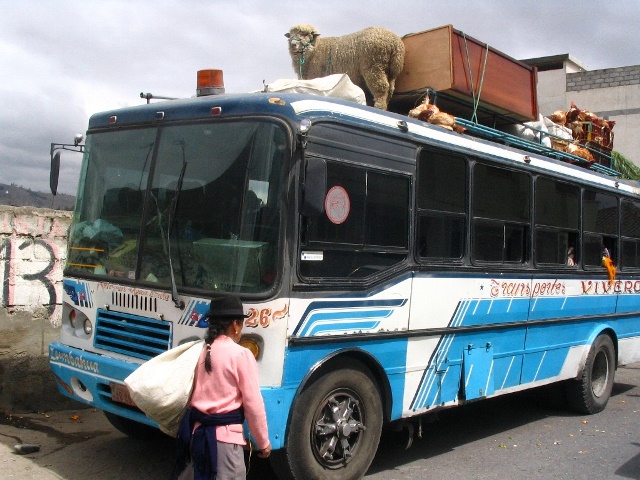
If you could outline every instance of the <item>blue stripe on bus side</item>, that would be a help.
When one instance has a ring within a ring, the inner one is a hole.
[[[382,300],[346,300],[342,301],[336,300],[311,302],[305,311],[293,334],[300,336],[309,336],[320,334],[341,333],[345,331],[356,330],[370,331],[375,329],[379,326],[381,318],[386,318],[392,315],[396,309],[402,307],[407,303],[407,299],[384,299]]]
[[[494,349],[494,364],[493,369],[495,388],[501,389],[551,378],[559,375],[571,347],[588,344],[595,328],[599,326],[605,328],[607,324],[596,320],[533,326],[529,327],[525,319],[534,320],[613,313],[617,310],[628,311],[637,309],[638,295],[593,295],[558,297],[545,297],[514,299],[465,299],[459,303],[449,323],[448,327],[476,326],[486,324],[497,324],[512,321],[522,321],[521,325],[488,334],[484,332],[472,332],[443,336],[436,348],[420,382],[409,408],[415,410],[429,408],[441,403],[456,401],[462,368],[462,353],[468,346],[490,340]],[[612,320],[618,338],[637,337],[640,333],[635,318]],[[433,359],[447,359],[445,363]]]
[[[632,311],[637,304],[638,295],[585,295],[578,296],[550,296],[477,299],[464,299],[459,302],[447,326],[451,328],[518,322],[522,323],[489,333],[481,331],[447,335],[441,338],[423,374],[410,406],[414,411],[457,400],[463,368],[462,352],[471,345],[490,341],[493,352],[493,360],[489,371],[493,378],[493,387],[498,390],[555,377],[560,374],[571,347],[588,344],[594,329],[602,323],[595,320],[528,327],[527,320],[538,320],[608,314],[618,311]],[[350,330],[370,331],[379,327],[379,320],[392,314],[395,307],[403,306],[408,300],[335,300],[310,303],[295,330],[299,336],[308,336],[339,333]],[[378,359],[390,379],[394,401],[392,418],[399,418],[402,408],[407,339],[395,339],[389,343],[369,342],[365,344],[340,344],[341,348],[357,348],[368,351]],[[300,380],[313,365],[335,352],[336,344],[308,346],[290,350],[290,358],[295,368],[284,375]],[[615,319],[616,332],[619,338],[639,336],[636,319]],[[390,349],[395,352],[391,363],[384,363],[389,357],[380,353],[393,344]],[[398,357],[403,359],[403,365],[397,364]],[[404,345],[403,349],[398,350],[399,345]],[[549,337],[554,339],[550,346]]]
[[[344,331],[352,331],[355,329],[363,331],[372,330],[376,329],[380,324],[382,319],[386,318],[393,314],[394,310],[390,309],[372,310],[351,309],[346,311],[330,312],[322,312],[314,313],[309,316],[309,320],[301,332],[299,336],[311,336],[329,332],[335,334]]]

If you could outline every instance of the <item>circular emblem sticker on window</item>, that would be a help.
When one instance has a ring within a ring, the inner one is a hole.
[[[350,212],[350,202],[349,195],[343,187],[337,186],[333,186],[328,192],[325,199],[325,211],[328,218],[333,224],[341,224],[346,220]]]

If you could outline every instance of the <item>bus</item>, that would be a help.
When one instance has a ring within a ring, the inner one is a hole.
[[[133,436],[156,426],[129,398],[123,380],[143,362],[183,342],[204,337],[203,318],[213,297],[239,295],[248,315],[241,341],[257,359],[273,449],[272,464],[280,478],[361,479],[374,457],[383,426],[411,422],[413,417],[479,400],[554,383],[560,383],[570,407],[591,415],[602,410],[610,399],[616,367],[640,360],[640,190],[638,184],[578,164],[579,158],[559,158],[448,130],[397,114],[342,100],[311,95],[264,93],[206,95],[124,108],[92,115],[87,129],[75,212],[69,234],[60,340],[49,345],[50,364],[61,394],[103,411],[115,427]]]

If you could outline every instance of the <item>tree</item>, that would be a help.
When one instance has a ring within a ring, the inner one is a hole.
[[[640,168],[636,165],[629,159],[620,153],[613,150],[611,155],[612,159],[611,168],[621,173],[621,178],[640,181]]]

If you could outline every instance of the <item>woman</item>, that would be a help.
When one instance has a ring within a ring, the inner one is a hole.
[[[264,404],[259,387],[257,364],[251,352],[238,344],[246,316],[238,298],[230,296],[212,300],[210,308],[205,316],[209,324],[204,348],[196,368],[194,386],[189,408],[178,431],[178,454],[172,478],[182,480],[227,480],[246,479],[243,447],[246,443],[243,433],[243,422],[245,418],[260,450],[258,455],[266,459],[271,453]]]

